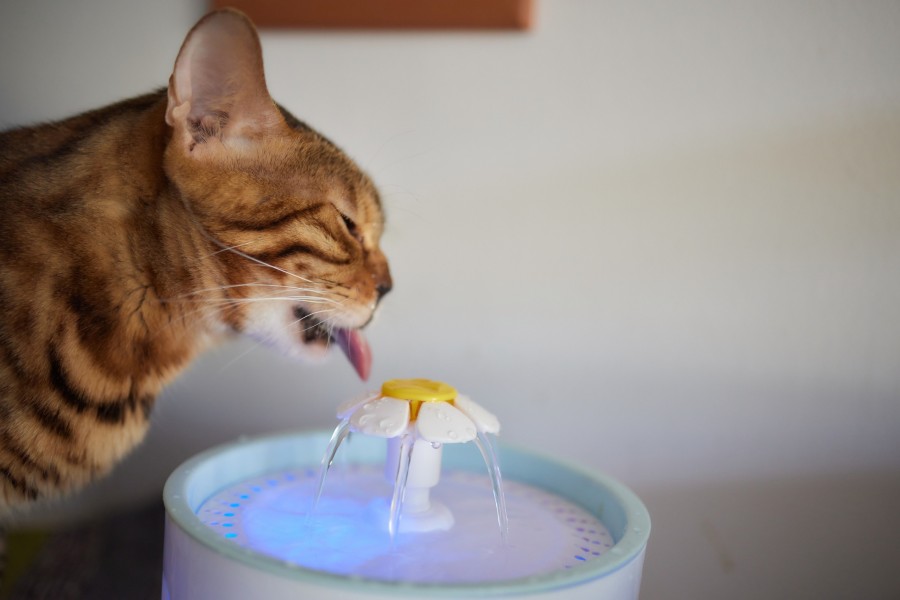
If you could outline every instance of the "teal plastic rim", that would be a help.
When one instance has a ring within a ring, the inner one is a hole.
[[[522,482],[548,491],[577,504],[601,520],[609,530],[615,542],[612,548],[596,560],[566,570],[526,578],[484,583],[436,584],[383,581],[344,576],[288,564],[280,560],[239,546],[217,535],[197,518],[196,511],[205,500],[222,489],[256,476],[289,468],[317,468],[331,432],[300,432],[240,440],[210,449],[191,458],[175,470],[165,484],[163,496],[167,513],[173,522],[198,543],[228,558],[276,576],[298,581],[310,586],[337,587],[358,591],[410,597],[435,597],[498,596],[534,593],[579,585],[610,575],[636,559],[646,546],[650,531],[650,518],[645,506],[631,490],[611,478],[547,456],[502,444],[497,448],[504,479]],[[379,465],[385,460],[385,443],[380,439],[355,436],[353,443],[340,447],[341,462]],[[445,444],[444,466],[481,473],[486,468],[477,450],[465,448],[471,444]]]

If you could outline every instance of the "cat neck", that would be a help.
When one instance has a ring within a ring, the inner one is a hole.
[[[223,291],[226,281],[218,256],[222,250],[200,224],[185,201],[180,190],[164,172],[164,154],[171,137],[171,130],[165,123],[165,94],[161,93],[157,103],[137,118],[133,126],[141,133],[135,136],[136,143],[127,150],[126,161],[140,166],[134,173],[134,186],[124,198],[128,205],[126,220],[133,234],[127,241],[129,257],[124,275],[141,289],[141,298],[130,317],[130,326],[145,342],[145,352],[154,358],[152,362],[161,367],[159,384],[163,385],[198,353],[220,341],[230,333],[230,328],[223,320],[219,309],[225,298]]]
[[[54,255],[68,259],[46,267],[44,277],[55,280],[56,294],[65,299],[77,316],[75,328],[60,315],[60,335],[86,350],[85,371],[96,371],[99,366],[107,379],[132,381],[143,393],[154,395],[200,351],[221,338],[226,329],[214,313],[211,295],[197,292],[223,286],[222,276],[214,257],[217,250],[199,227],[164,170],[164,153],[172,132],[165,122],[166,94],[163,90],[51,124],[2,134],[4,167],[29,187],[32,196],[3,202],[4,208],[19,213],[11,218],[21,224],[52,222]]]

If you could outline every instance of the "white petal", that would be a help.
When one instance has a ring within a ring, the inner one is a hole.
[[[448,443],[459,443],[471,441],[477,434],[476,425],[470,418],[451,404],[444,402],[423,402],[417,415],[416,425],[419,437],[429,442]]]
[[[494,434],[498,433],[500,429],[500,423],[496,416],[466,396],[459,394],[454,401],[455,406],[470,418],[476,425],[479,432],[484,432]]]
[[[409,402],[392,398],[380,396],[364,404],[350,416],[350,429],[355,432],[387,438],[393,438],[405,432],[408,428],[410,416]]]
[[[337,410],[337,418],[342,420],[348,417],[364,404],[379,397],[381,393],[370,391],[364,394],[364,395],[356,397],[342,403]]]

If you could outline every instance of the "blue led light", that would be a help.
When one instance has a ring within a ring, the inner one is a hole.
[[[490,510],[478,511],[461,508],[456,511],[457,531],[467,532],[465,536],[457,538],[443,532],[415,535],[402,532],[391,541],[385,523],[391,489],[380,468],[352,471],[353,478],[341,471],[329,481],[314,512],[310,513],[317,472],[310,470],[265,475],[242,482],[207,500],[209,507],[197,510],[215,521],[205,521],[228,543],[311,569],[337,574],[356,575],[390,580],[409,577],[408,573],[440,581],[447,571],[422,569],[415,562],[424,554],[455,565],[474,558],[478,566],[467,565],[463,571],[481,570],[493,577],[491,559],[505,555],[479,535],[484,523],[496,525],[496,515]],[[567,538],[558,540],[569,548],[560,553],[558,569],[569,569],[588,564],[603,553],[611,539],[601,528],[584,522],[580,507],[567,507],[562,512],[554,510],[555,500],[546,506],[544,518],[553,524],[568,523],[561,531]],[[446,502],[456,508],[463,499],[478,507],[477,501],[490,499],[490,484],[482,485],[484,477],[459,475],[455,478],[445,477]],[[442,551],[420,552],[423,539],[431,547]],[[506,572],[506,559],[496,570]],[[535,492],[537,504],[543,496]],[[478,486],[474,491],[467,485]]]

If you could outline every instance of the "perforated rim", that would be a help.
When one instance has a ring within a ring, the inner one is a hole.
[[[185,462],[167,480],[164,490],[164,502],[170,518],[191,538],[217,553],[273,575],[313,585],[400,596],[460,597],[471,596],[495,596],[522,593],[533,593],[582,584],[611,574],[628,564],[642,553],[649,537],[650,521],[646,508],[636,495],[623,485],[603,475],[536,453],[500,444],[499,449],[505,478],[531,484],[566,498],[593,514],[607,525],[616,540],[615,546],[598,559],[574,568],[545,575],[505,581],[479,584],[441,584],[393,582],[342,576],[286,564],[282,561],[240,547],[222,538],[200,521],[195,512],[202,502],[216,491],[267,470],[277,470],[281,468],[316,466],[330,434],[325,432],[283,434],[241,440],[210,449]],[[351,446],[349,460],[369,464],[383,460],[383,441],[364,438]],[[453,467],[473,471],[485,468],[474,461],[460,459],[450,462]],[[610,525],[610,517],[620,522]]]
[[[547,574],[597,560],[615,544],[604,524],[585,509],[550,491],[514,480],[504,481],[506,504],[517,516],[512,546],[499,553],[502,536],[486,536],[497,518],[491,498],[491,482],[486,474],[444,468],[439,485],[441,500],[452,508],[457,522],[450,530],[435,532],[423,539],[407,535],[389,544],[387,531],[379,525],[376,515],[387,518],[386,496],[377,495],[388,490],[382,465],[358,464],[335,466],[322,499],[326,508],[332,500],[344,499],[331,514],[321,506],[318,512],[329,522],[328,535],[312,526],[317,518],[297,518],[308,511],[319,475],[317,469],[304,467],[266,473],[225,488],[204,501],[196,512],[200,520],[224,539],[281,560],[340,575],[356,575],[384,581],[475,583],[499,582]],[[357,529],[349,547],[346,535],[335,535],[342,523]],[[372,506],[386,509],[382,516]],[[353,559],[335,561],[336,556]]]

